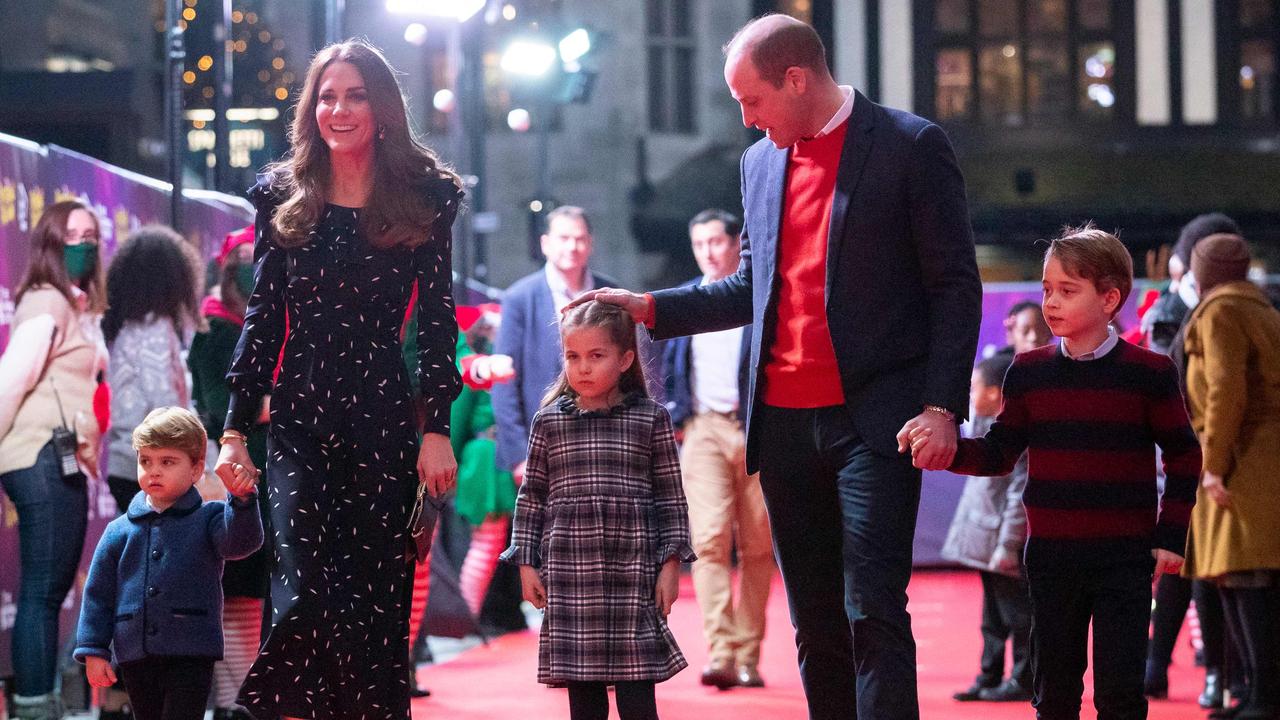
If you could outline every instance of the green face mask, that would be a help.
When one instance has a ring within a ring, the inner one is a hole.
[[[235,279],[237,287],[245,298],[248,298],[252,293],[254,286],[254,267],[251,265],[241,265],[236,270]]]
[[[80,243],[82,244],[64,246],[64,259],[68,276],[74,282],[80,282],[91,273],[95,266],[97,258],[97,245],[89,243]]]

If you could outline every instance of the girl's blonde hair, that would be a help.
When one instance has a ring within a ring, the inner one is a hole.
[[[592,300],[570,309],[563,314],[560,324],[561,340],[569,333],[581,328],[600,328],[606,331],[612,343],[624,354],[630,350],[633,354],[633,361],[620,377],[618,386],[624,396],[638,393],[647,397],[646,378],[639,354],[636,338],[636,324],[629,314],[618,306]],[[543,397],[542,406],[550,405],[562,397],[576,398],[577,394],[569,384],[566,371],[564,368]]]

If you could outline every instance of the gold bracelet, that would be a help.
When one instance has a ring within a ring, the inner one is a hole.
[[[222,445],[226,444],[230,440],[237,440],[243,444],[247,444],[247,437],[242,433],[233,429],[226,429],[219,440],[219,444]]]
[[[933,412],[941,415],[950,420],[954,421],[956,417],[953,412],[943,407],[936,405],[924,405],[923,408],[926,411]]]

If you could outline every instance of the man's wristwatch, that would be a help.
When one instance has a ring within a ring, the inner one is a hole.
[[[951,421],[955,421],[956,417],[954,413],[944,407],[936,405],[924,405],[923,407],[924,411],[932,412],[941,415]]]

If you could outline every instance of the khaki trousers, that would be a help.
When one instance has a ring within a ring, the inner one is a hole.
[[[696,415],[685,422],[681,461],[683,483],[688,505],[693,544],[698,557],[692,568],[694,588],[703,619],[704,634],[712,663],[756,667],[765,628],[765,612],[774,565],[769,525],[758,475],[747,475],[745,468],[745,437],[741,423],[727,415],[709,412]],[[736,535],[740,575],[737,604],[735,608],[731,584],[731,553]]]

